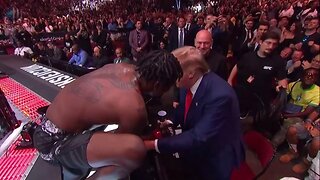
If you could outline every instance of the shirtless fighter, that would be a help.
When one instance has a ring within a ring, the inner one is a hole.
[[[171,54],[164,51],[152,51],[141,59],[136,66],[124,63],[107,65],[93,72],[78,78],[63,89],[57,96],[49,107],[41,124],[36,130],[34,134],[34,145],[40,153],[40,156],[46,161],[62,165],[64,179],[81,179],[85,178],[92,168],[97,169],[95,176],[99,179],[118,179],[127,177],[131,171],[138,167],[145,156],[146,151],[143,141],[138,137],[139,133],[147,124],[147,114],[144,100],[142,94],[148,94],[154,96],[160,96],[172,86],[178,79],[182,77],[182,70],[176,58]],[[118,124],[119,126],[115,133],[106,133],[102,131],[93,130],[89,130],[92,126],[99,124]]]

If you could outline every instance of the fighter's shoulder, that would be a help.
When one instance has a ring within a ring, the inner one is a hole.
[[[123,115],[126,116],[132,116],[132,118],[141,118],[141,117],[146,115],[147,113],[144,101],[140,94],[138,93],[133,93],[129,95],[128,95],[124,98],[120,104],[120,107],[122,110],[125,109],[125,111]]]
[[[108,66],[110,65],[105,66],[92,74],[91,77],[86,78],[90,81],[97,80],[95,81],[103,82],[107,81],[111,83],[112,87],[116,88],[119,90],[132,90],[136,89],[136,84],[134,81],[135,77],[134,76],[134,66],[132,65],[121,65],[116,64]]]
[[[123,98],[125,103],[127,103],[127,105],[132,106],[144,106],[144,100],[140,94],[137,90],[132,90],[128,93],[129,92],[125,93],[127,95],[121,95]]]
[[[125,63],[116,63],[118,64],[110,63],[112,64],[107,64],[102,67],[98,69],[98,71],[113,70],[119,70],[120,67],[120,69],[123,68],[129,68],[127,67],[132,68],[135,66],[133,64]]]

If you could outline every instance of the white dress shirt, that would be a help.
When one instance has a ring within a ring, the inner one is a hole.
[[[182,30],[182,47],[184,44],[184,40],[185,36],[184,32],[184,28],[178,28],[178,47],[180,44],[179,45],[180,41],[180,36]]]
[[[201,76],[190,89],[190,90],[192,94],[192,96],[193,98],[203,78],[203,76]],[[155,139],[154,143],[155,141],[155,149],[159,154],[160,152],[158,148],[158,139]]]
[[[185,28],[188,32],[190,29],[191,23],[186,23]]]
[[[17,47],[14,51],[14,55],[20,56],[24,57],[23,56],[26,54],[24,53],[33,54],[33,50],[32,52],[31,48],[27,47],[22,46],[24,47]]]

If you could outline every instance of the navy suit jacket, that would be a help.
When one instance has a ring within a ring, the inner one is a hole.
[[[179,35],[178,31],[179,31],[177,26],[174,26],[169,33],[168,38],[168,51],[170,51],[170,52],[178,48],[179,42],[178,43],[179,38],[178,35]],[[184,45],[186,45],[188,33],[187,30],[184,29],[183,32],[184,30]]]
[[[197,175],[197,179],[229,179],[232,169],[239,164],[244,158],[244,152],[241,138],[239,106],[236,95],[231,87],[227,83],[227,82],[212,72],[204,75],[202,80],[194,96],[190,107],[184,124],[184,114],[186,90],[181,88],[180,92],[180,105],[176,111],[176,115],[173,120],[175,125],[182,124],[182,133],[178,135],[158,140],[158,148],[161,153],[172,153],[179,152],[186,165],[190,167]]]

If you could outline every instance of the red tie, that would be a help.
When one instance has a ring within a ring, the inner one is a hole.
[[[186,121],[187,114],[191,104],[193,95],[192,94],[192,93],[189,88],[187,91],[185,102],[185,110],[184,117],[184,121]]]

